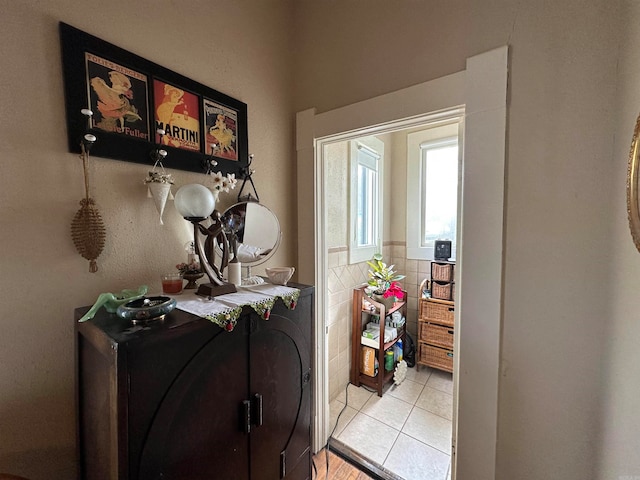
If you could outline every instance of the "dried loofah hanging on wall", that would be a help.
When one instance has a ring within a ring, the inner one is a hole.
[[[101,253],[104,247],[106,232],[101,216],[96,206],[93,198],[87,197],[80,201],[81,207],[76,214],[71,225],[71,230],[72,238],[77,250],[85,259],[89,260],[90,264],[89,272],[94,273],[98,270],[96,259]]]
[[[84,140],[90,143],[85,147],[84,141],[81,145],[82,152],[80,157],[83,161],[84,178],[85,188],[85,197],[80,202],[81,207],[76,214],[71,225],[71,233],[73,241],[79,254],[90,262],[89,271],[93,273],[97,272],[98,268],[96,260],[104,248],[106,233],[105,227],[102,219],[93,199],[89,194],[88,168],[89,150],[90,145],[95,141],[95,136],[86,134]]]

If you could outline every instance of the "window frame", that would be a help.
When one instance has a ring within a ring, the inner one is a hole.
[[[349,213],[349,264],[360,263],[371,259],[374,254],[381,252],[382,242],[383,188],[384,142],[374,137],[367,137],[349,141],[349,170],[350,174]],[[373,205],[374,211],[371,216],[374,223],[373,227],[373,243],[365,245],[358,245],[358,212],[359,180],[358,169],[361,165],[376,172],[375,184],[372,188],[374,197]],[[360,157],[363,152],[367,158]]]
[[[460,226],[460,201],[462,162],[462,117],[457,117],[447,122],[430,126],[420,131],[407,134],[407,188],[406,255],[407,259],[424,260],[434,260],[434,245],[425,245],[423,241],[424,231],[425,186],[423,183],[425,163],[424,150],[430,148],[438,148],[451,143],[453,139],[457,139],[458,153],[458,186],[456,194],[457,201],[456,222],[456,237]],[[452,242],[451,260],[455,260],[457,248],[457,239],[453,237]],[[420,221],[416,223],[416,214]],[[415,211],[418,204],[418,212]]]

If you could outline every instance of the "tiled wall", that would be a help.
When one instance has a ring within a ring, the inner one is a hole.
[[[346,246],[329,249],[328,255],[328,298],[327,321],[329,332],[328,344],[329,354],[329,398],[331,402],[345,388],[349,382],[351,356],[351,322],[353,289],[367,281],[369,268],[366,262],[348,265],[348,251]],[[401,282],[408,295],[407,316],[407,330],[417,343],[417,304],[418,286],[423,279],[429,276],[430,261],[406,260],[406,248],[404,242],[392,242],[383,246],[383,256],[385,263],[395,265],[394,271],[407,276]]]

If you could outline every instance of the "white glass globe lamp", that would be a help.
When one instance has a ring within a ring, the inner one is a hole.
[[[188,184],[179,188],[175,195],[174,204],[181,216],[189,220],[194,219],[202,220],[210,216],[213,212],[215,208],[215,199],[212,192],[202,184]]]

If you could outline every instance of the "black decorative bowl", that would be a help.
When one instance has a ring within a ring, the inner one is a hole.
[[[170,297],[162,296],[146,297],[140,298],[119,306],[117,309],[116,314],[123,319],[130,320],[135,324],[164,319],[164,316],[175,308],[177,304],[176,300]]]

